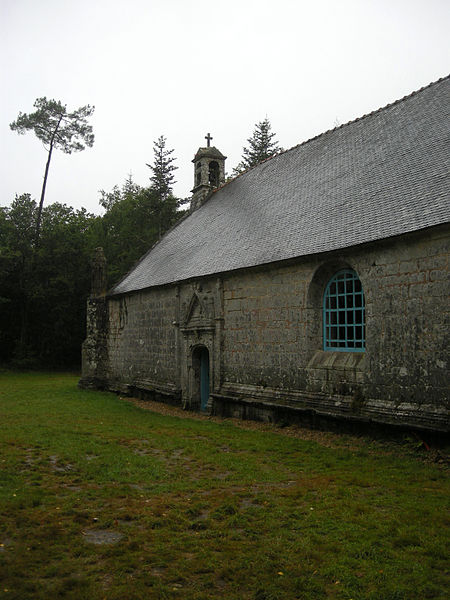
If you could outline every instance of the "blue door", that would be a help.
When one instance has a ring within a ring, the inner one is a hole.
[[[209,353],[206,348],[202,348],[200,356],[200,390],[201,406],[201,410],[206,410],[207,403],[209,398]]]

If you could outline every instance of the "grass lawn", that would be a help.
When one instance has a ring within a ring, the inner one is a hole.
[[[362,438],[270,428],[243,428],[229,420],[185,418],[149,411],[112,394],[78,390],[73,375],[0,373],[0,598],[30,600],[62,598],[94,600],[174,599],[191,600],[291,600],[295,599],[396,600],[449,599],[448,557],[449,481],[447,467],[426,459],[427,452],[405,444],[372,441]]]

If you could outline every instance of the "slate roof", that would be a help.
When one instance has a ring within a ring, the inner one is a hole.
[[[449,182],[449,109],[450,77],[446,77],[398,101],[361,118],[320,135],[264,162],[215,191],[207,202],[180,222],[162,238],[112,290],[110,294],[118,294],[189,279],[352,246],[430,227],[450,221]]]

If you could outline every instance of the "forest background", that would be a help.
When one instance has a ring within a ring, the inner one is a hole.
[[[160,136],[154,143],[154,156],[149,168],[149,187],[143,187],[135,183],[130,175],[122,186],[115,186],[110,192],[100,191],[99,203],[104,210],[104,215],[93,215],[83,208],[77,210],[63,203],[54,203],[40,208],[39,204],[27,193],[17,196],[9,207],[0,207],[0,363],[15,368],[40,368],[79,369],[81,360],[81,346],[85,336],[86,304],[91,285],[91,263],[95,248],[102,247],[107,261],[107,280],[108,288],[121,279],[142,256],[187,212],[189,199],[176,198],[173,194],[175,163],[174,150],[166,148],[166,137]],[[243,150],[241,162],[233,169],[233,176],[238,174],[281,150],[274,138],[268,118],[255,125],[254,131]],[[19,120],[30,116],[21,114],[11,128],[16,130]],[[26,127],[36,133],[35,122]],[[58,111],[63,106],[58,102]]]
[[[76,210],[62,203],[55,203],[43,208],[39,244],[36,248],[34,240],[38,206],[28,193],[16,198],[9,208],[0,207],[0,362],[19,368],[79,368],[81,345],[85,335],[85,304],[90,291],[91,261],[95,247],[103,247],[107,260],[109,286],[125,274],[130,268],[184,212],[177,209],[178,200],[171,196],[162,203],[152,187],[143,188],[135,184],[130,177],[121,188],[115,187],[112,192],[103,192],[100,202],[106,209],[102,216],[90,214],[84,209]]]

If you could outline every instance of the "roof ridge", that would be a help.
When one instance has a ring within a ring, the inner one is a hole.
[[[240,173],[230,180],[226,182],[221,186],[213,190],[213,193],[226,186],[245,174],[268,161],[307,144],[321,137],[343,128],[374,115],[403,102],[431,87],[445,80],[450,78],[450,75],[446,75],[400,98],[372,111],[333,128],[324,131],[285,150],[283,150],[268,157],[255,165]]]
[[[450,78],[450,75],[446,75],[406,95],[372,111],[333,128],[327,130],[300,143],[285,151],[286,152],[308,143],[320,137],[345,127],[379,113],[405,101],[431,87],[449,78]]]

